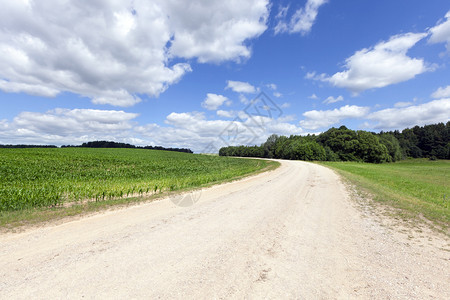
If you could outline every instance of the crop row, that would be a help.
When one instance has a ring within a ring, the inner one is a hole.
[[[0,149],[0,211],[22,210],[39,207],[52,207],[64,205],[64,203],[90,200],[99,201],[171,190],[177,190],[190,187],[200,186],[207,183],[242,175],[259,169],[265,166],[265,162],[252,160],[248,160],[162,151],[131,149],[101,149],[68,148],[64,149]]]

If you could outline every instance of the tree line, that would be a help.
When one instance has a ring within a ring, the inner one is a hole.
[[[90,142],[86,142],[81,145],[62,145],[61,148],[70,148],[74,147],[79,148],[125,148],[142,149],[159,150],[180,152],[189,153],[193,153],[192,149],[184,148],[168,148],[160,146],[137,146],[130,144],[111,141],[92,141]],[[27,145],[21,144],[19,145],[0,145],[0,148],[59,148],[54,145]]]
[[[189,153],[193,153],[193,151],[187,148],[168,148],[160,146],[136,146],[131,144],[109,141],[92,141],[90,142],[86,142],[79,146],[75,146],[65,145],[61,146],[62,148],[67,147],[72,147],[95,148],[126,148],[141,149],[158,150],[171,151]]]
[[[55,145],[40,145],[16,144],[17,145],[9,144],[0,144],[0,148],[59,148]]]
[[[355,161],[373,163],[393,162],[410,157],[415,158],[450,159],[450,121],[445,124],[441,123],[433,125],[417,126],[399,131],[394,131],[375,133],[361,130],[355,131],[343,126],[336,128],[332,128],[318,135],[300,136],[296,135],[286,136],[271,135],[266,142],[259,146],[234,146],[224,147],[219,150],[219,156],[258,157],[313,161]]]

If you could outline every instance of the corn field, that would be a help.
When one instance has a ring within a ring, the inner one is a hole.
[[[164,151],[132,149],[101,149],[79,148],[43,149],[0,149],[0,211],[13,211],[29,209],[40,207],[57,207],[69,203],[89,201],[99,201],[178,190],[185,188],[201,186],[205,184],[250,173],[267,166],[268,162],[263,161],[181,153]]]

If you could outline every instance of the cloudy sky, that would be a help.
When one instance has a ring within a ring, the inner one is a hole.
[[[65,1],[33,0],[0,0],[0,144],[77,144],[93,140],[112,140],[140,145],[160,145],[168,147],[188,147],[197,152],[212,152],[226,144],[260,144],[272,133],[282,135],[319,133],[333,126],[345,125],[350,128],[374,131],[401,129],[418,125],[446,122],[450,119],[450,3],[446,0],[350,0],[346,1],[328,0],[273,1],[265,0],[69,0]]]

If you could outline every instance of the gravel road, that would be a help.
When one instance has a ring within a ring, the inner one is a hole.
[[[127,208],[110,211],[57,225],[48,225],[18,233],[0,234],[0,299],[103,298],[159,298],[202,299],[207,298],[334,299],[339,298],[450,299],[450,242],[448,238],[428,231],[412,232],[403,228],[384,224],[380,216],[372,212],[371,208],[351,199],[348,190],[333,171],[319,165],[296,161],[281,161],[282,166],[276,170],[203,190],[199,202],[187,208],[175,206],[170,198]]]

